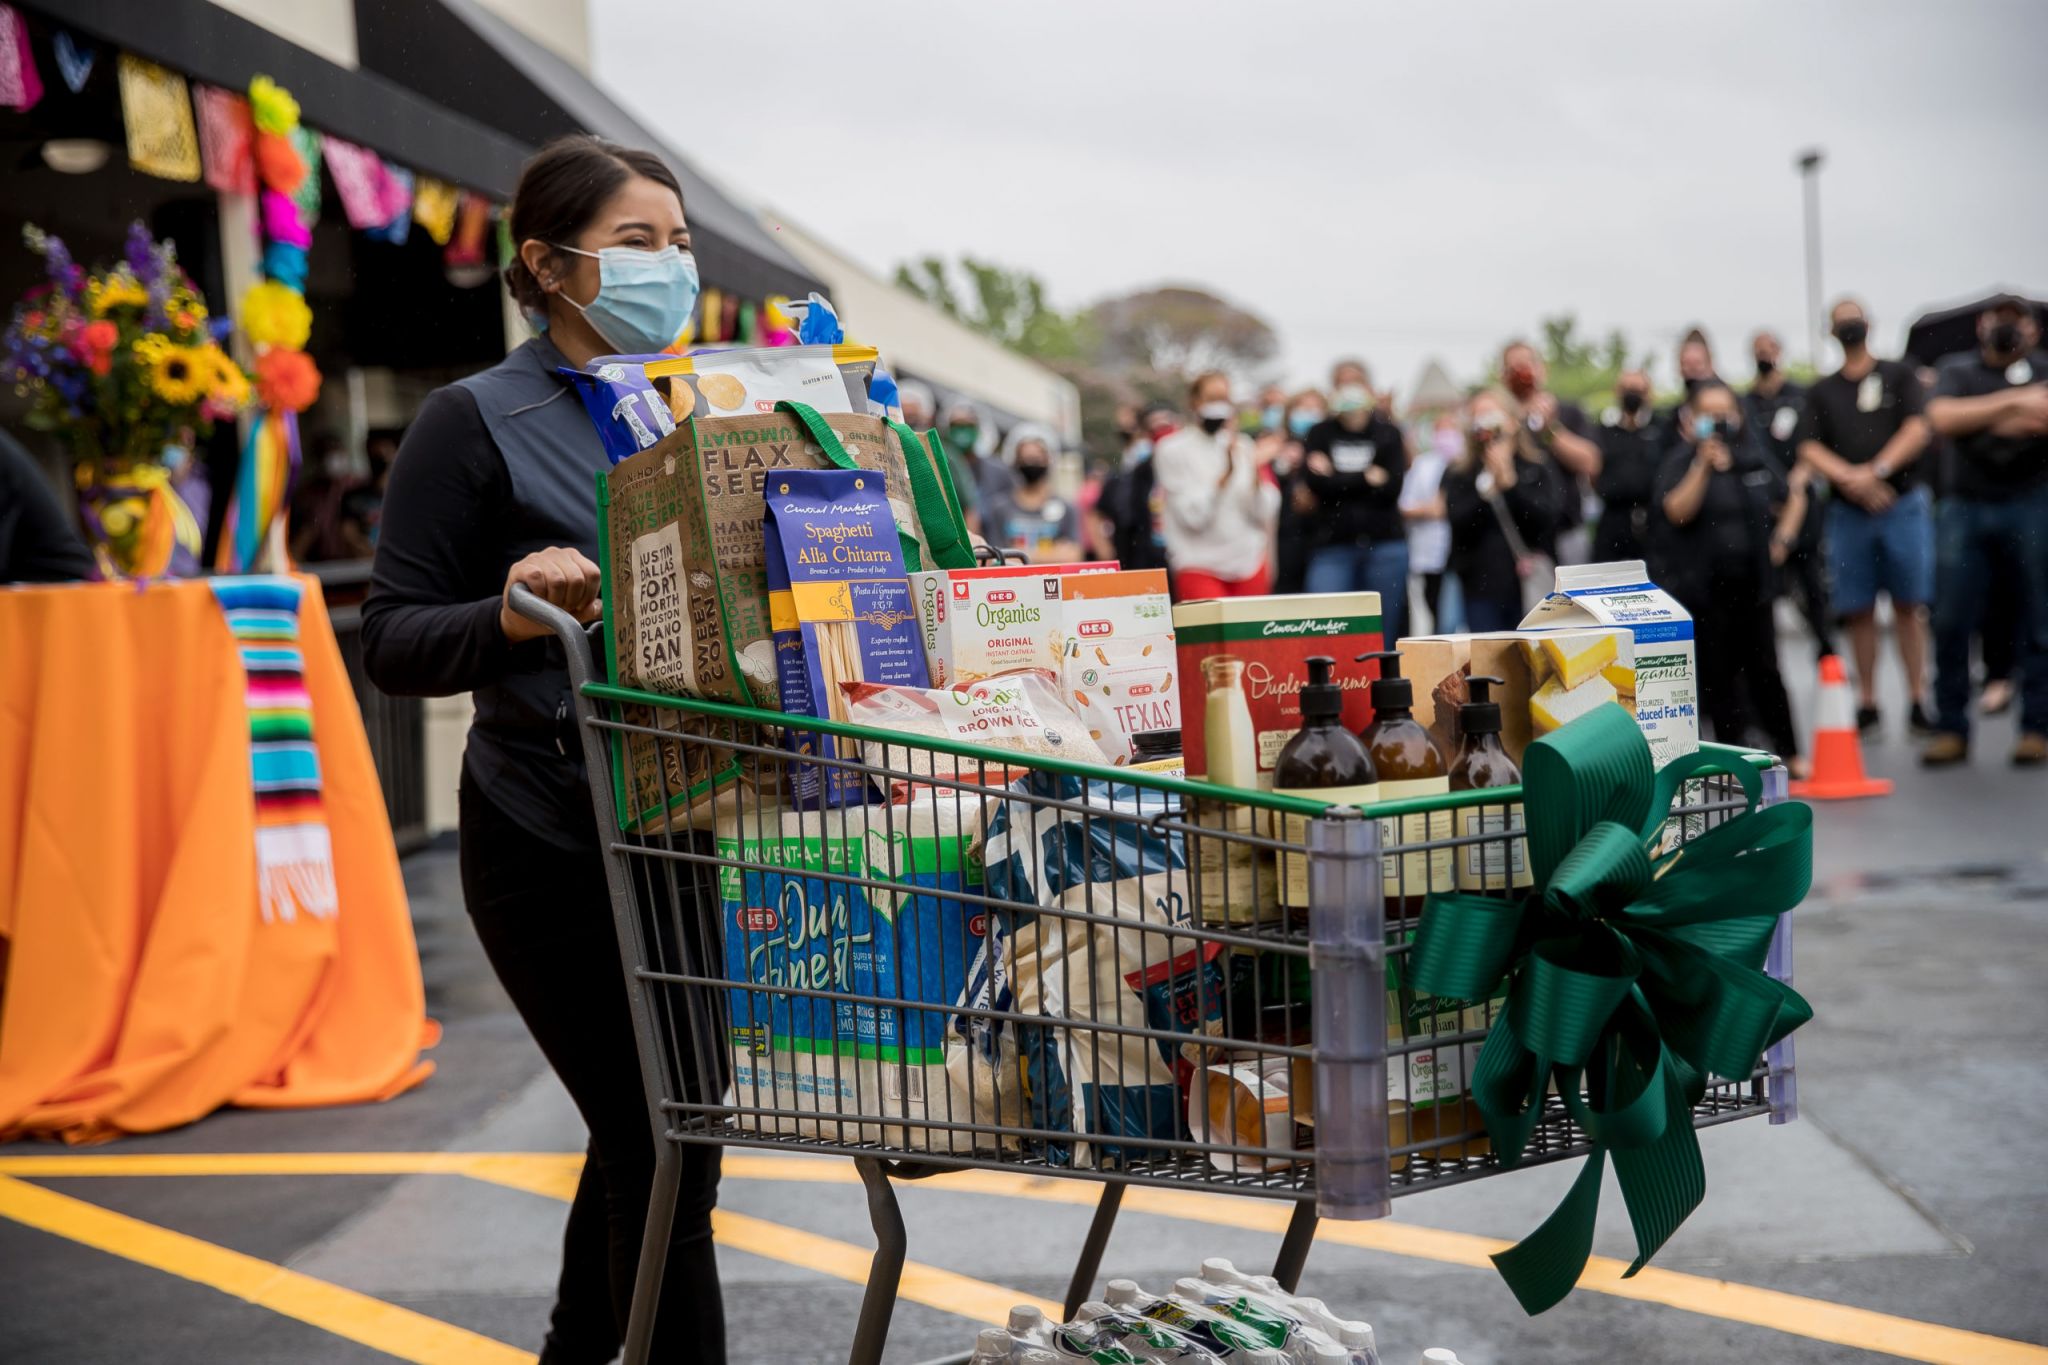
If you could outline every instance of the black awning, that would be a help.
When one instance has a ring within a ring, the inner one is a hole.
[[[460,113],[375,72],[344,68],[206,0],[28,0],[28,5],[54,26],[72,29],[111,48],[130,51],[197,80],[241,91],[255,74],[267,74],[293,93],[309,126],[370,148],[409,168],[503,199],[509,198],[530,145],[489,121]]]
[[[753,214],[735,202],[576,67],[473,0],[355,0],[360,60],[370,72],[425,94],[460,114],[489,121],[530,145],[579,130],[658,153],[676,174],[682,187],[695,250],[707,283],[756,299],[775,293],[800,296],[826,287],[760,227]]]
[[[376,151],[409,168],[507,201],[527,155],[549,137],[581,130],[658,152],[679,177],[705,282],[755,299],[778,293],[800,296],[824,285],[783,250],[756,221],[574,67],[470,0],[355,0],[360,69],[343,67],[207,0],[24,0],[48,23],[144,57],[201,81],[241,91],[256,73],[269,75],[298,99],[306,124]]]

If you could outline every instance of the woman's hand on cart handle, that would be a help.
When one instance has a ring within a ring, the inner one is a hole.
[[[551,547],[529,555],[516,562],[508,572],[500,613],[500,626],[507,639],[515,643],[550,635],[549,627],[514,612],[509,598],[513,585],[524,586],[537,597],[571,614],[575,619],[586,624],[602,617],[602,572],[596,564],[575,548]]]

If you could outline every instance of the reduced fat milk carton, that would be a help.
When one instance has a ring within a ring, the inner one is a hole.
[[[1524,630],[1546,631],[1597,626],[1627,627],[1634,637],[1635,715],[1659,768],[1699,747],[1697,663],[1692,618],[1682,605],[1648,579],[1644,563],[1638,560],[1558,567],[1554,591],[1521,622]]]

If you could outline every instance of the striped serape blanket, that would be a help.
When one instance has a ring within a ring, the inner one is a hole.
[[[338,912],[338,897],[309,696],[306,690],[299,631],[301,584],[284,576],[215,577],[209,581],[239,651],[246,676],[246,704],[250,725],[259,903],[265,922],[293,921],[300,913],[325,918]]]

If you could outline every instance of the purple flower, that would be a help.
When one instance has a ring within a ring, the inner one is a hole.
[[[45,237],[46,274],[56,287],[74,300],[81,298],[85,279],[85,271],[73,262],[68,249],[60,238],[53,235]]]
[[[131,223],[125,243],[125,255],[128,265],[139,281],[149,285],[158,277],[159,265],[155,242],[139,219]]]

